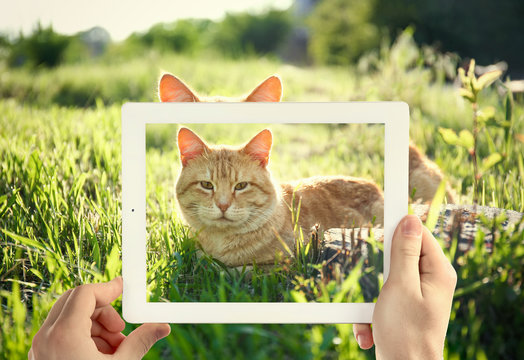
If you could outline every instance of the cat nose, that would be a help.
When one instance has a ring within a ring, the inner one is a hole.
[[[220,203],[220,202],[216,204],[219,209],[220,209],[224,214],[229,207],[230,205],[230,203]]]

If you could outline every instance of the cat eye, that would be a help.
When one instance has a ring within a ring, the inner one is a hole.
[[[201,181],[200,184],[203,188],[209,190],[213,190],[213,188],[214,188],[212,183],[207,181]]]
[[[247,182],[241,182],[237,184],[236,184],[234,188],[236,190],[242,190],[246,188],[248,184]]]

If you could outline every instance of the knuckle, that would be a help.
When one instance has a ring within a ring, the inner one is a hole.
[[[48,335],[48,339],[47,339],[49,343],[54,344],[59,343],[66,333],[65,331],[64,333],[62,326],[58,326],[61,324],[55,324],[51,330]]]
[[[43,336],[41,332],[42,331],[38,331],[35,335],[32,340],[32,348],[34,348],[36,349],[40,347],[41,343],[41,337]]]
[[[54,327],[49,333],[46,341],[50,349],[65,349],[64,345],[66,341],[64,337],[67,336],[67,332],[65,331],[60,327]]]
[[[400,252],[402,256],[410,258],[412,257],[418,259],[420,256],[420,247],[414,246],[416,244],[412,244],[412,246],[406,245],[404,245],[399,248],[399,252]]]
[[[74,292],[79,295],[83,295],[87,292],[90,292],[90,285],[88,284],[84,284],[79,286],[74,289]]]
[[[452,265],[450,264],[449,264],[447,272],[447,274],[450,285],[453,285],[453,288],[455,288],[457,281],[457,275],[456,271]]]
[[[154,342],[155,339],[147,337],[143,337],[145,338],[140,338],[140,350],[141,356],[145,355],[149,350]]]

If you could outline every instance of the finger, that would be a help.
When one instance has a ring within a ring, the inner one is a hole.
[[[427,228],[424,228],[423,232],[420,262],[419,265],[420,269],[421,289],[424,297],[424,290],[437,289],[440,291],[445,291],[446,295],[454,291],[456,284],[456,272],[447,258],[438,242]]]
[[[128,335],[124,341],[120,345],[115,353],[117,358],[126,359],[141,359],[157,341],[167,336],[170,332],[170,326],[167,324],[143,324]]]
[[[371,325],[369,324],[353,324],[353,331],[355,338],[356,339],[358,343],[360,348],[366,350],[372,347],[374,343],[374,342],[372,334]]]
[[[119,332],[109,332],[106,328],[96,321],[93,321],[91,329],[91,337],[99,337],[103,339],[113,347],[115,348],[119,346],[121,342],[125,339],[125,335]]]
[[[114,348],[107,342],[103,339],[99,337],[93,337],[92,339],[94,342],[96,346],[99,351],[105,354],[113,354],[114,352]]]
[[[72,321],[76,323],[79,320],[90,319],[97,307],[102,307],[108,305],[122,293],[122,277],[118,277],[109,282],[96,284],[88,284],[77,287],[73,290],[66,302],[61,313],[57,319],[57,321]],[[89,323],[85,322],[86,326]]]
[[[73,289],[69,289],[63,294],[60,297],[55,303],[49,313],[41,328],[48,327],[52,326],[58,317],[61,312],[63,307],[70,295]]]
[[[106,306],[95,309],[91,319],[98,322],[105,327],[108,331],[113,332],[119,332],[123,331],[125,327],[125,323],[122,319],[117,311],[110,305],[106,305]]]
[[[420,283],[419,266],[422,238],[422,225],[418,217],[414,215],[407,215],[401,221],[397,227],[393,236],[391,247],[391,257],[389,278],[397,282],[405,284],[407,287],[420,290]]]

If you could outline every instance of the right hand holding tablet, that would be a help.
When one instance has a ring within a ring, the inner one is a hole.
[[[391,264],[389,276],[380,293],[374,310],[372,331],[369,324],[354,324],[353,330],[361,348],[368,349],[375,344],[377,359],[442,359],[445,337],[449,319],[454,291],[457,279],[456,272],[444,254],[438,243],[429,230],[423,226],[417,216],[407,215],[400,223],[393,236],[391,251]]]

